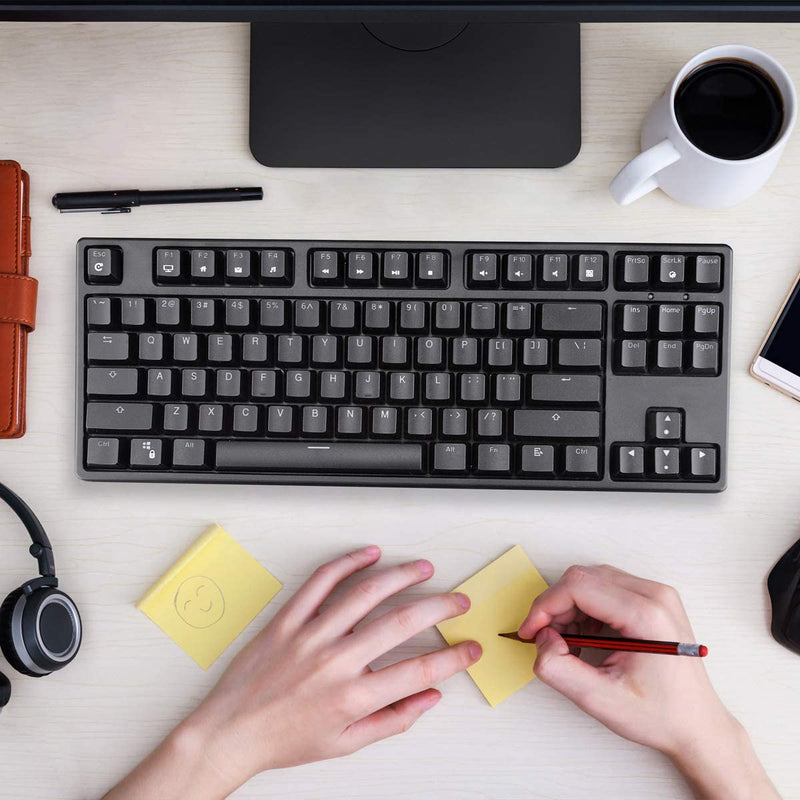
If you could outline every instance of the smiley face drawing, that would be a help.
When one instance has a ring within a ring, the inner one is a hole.
[[[179,616],[185,623],[194,628],[201,629],[210,627],[217,623],[223,617],[225,609],[225,602],[224,597],[218,585],[211,579],[205,576],[193,576],[183,581],[178,588],[174,600],[175,608]]]

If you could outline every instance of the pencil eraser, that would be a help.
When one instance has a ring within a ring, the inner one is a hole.
[[[700,645],[699,648],[699,653],[700,657],[706,657],[708,653],[708,647],[704,645]]]

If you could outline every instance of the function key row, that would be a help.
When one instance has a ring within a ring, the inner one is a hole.
[[[442,251],[424,251],[390,250],[386,251],[317,249],[309,252],[309,281],[312,286],[335,286],[374,287],[379,286],[392,287],[447,288],[449,281],[449,271],[448,254]]]
[[[684,334],[705,337],[719,337],[721,333],[721,308],[720,304],[642,303],[617,304],[615,308],[615,326],[617,334],[634,337],[661,336],[680,336]]]
[[[722,289],[723,271],[722,255],[712,254],[689,255],[677,253],[666,253],[659,255],[636,253],[618,255],[616,261],[616,285],[619,290],[677,290],[690,289],[698,291],[718,292]]]
[[[264,330],[269,331],[390,333],[394,331],[413,333],[435,332],[457,334],[466,331],[485,334],[503,330],[511,335],[529,333],[538,328],[542,332],[602,333],[606,305],[593,302],[562,303],[425,301],[349,300],[304,300],[231,298],[123,297],[118,298],[91,296],[86,299],[86,320],[90,328],[115,328],[140,329],[151,326],[168,329],[227,330]]]
[[[180,284],[192,284],[199,285],[212,284],[292,286],[294,281],[293,251],[286,249],[262,249],[231,248],[222,250],[206,249],[155,248],[154,253],[154,282],[161,285]]]
[[[510,289],[529,289],[535,286],[542,289],[561,289],[570,288],[592,290],[606,289],[606,255],[601,253],[568,254],[564,253],[504,252],[482,251],[467,253],[465,283],[469,289],[495,289],[501,286]]]

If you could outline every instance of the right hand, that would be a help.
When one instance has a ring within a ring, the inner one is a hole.
[[[597,634],[604,623],[626,637],[694,643],[695,637],[678,593],[669,586],[640,578],[609,566],[570,566],[560,580],[536,598],[518,633],[523,638],[536,640],[537,656],[534,671],[537,676],[620,736],[668,754],[701,797],[778,797],[753,751],[746,733],[716,695],[700,658],[615,651],[609,654],[597,668],[574,655],[560,634],[565,632]]]

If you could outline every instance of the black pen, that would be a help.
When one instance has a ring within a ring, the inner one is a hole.
[[[261,187],[240,188],[170,190],[150,191],[128,190],[64,193],[59,193],[53,196],[52,203],[62,213],[71,212],[129,213],[131,208],[144,205],[225,202],[263,199],[263,191]]]

